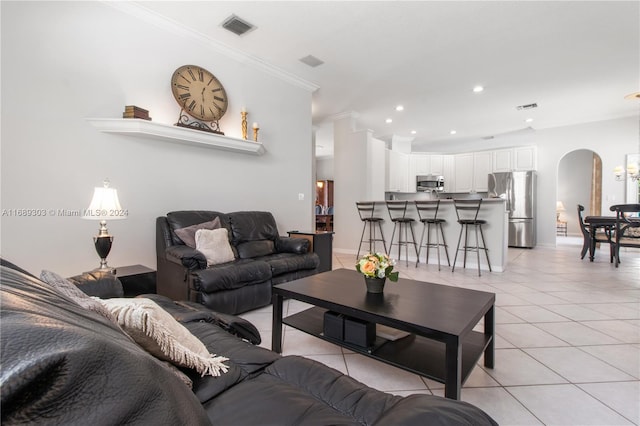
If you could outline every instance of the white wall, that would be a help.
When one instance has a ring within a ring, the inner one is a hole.
[[[558,171],[558,188],[557,197],[559,201],[562,201],[566,211],[561,213],[560,220],[567,222],[567,235],[582,236],[577,214],[577,205],[580,204],[586,207],[582,217],[595,213],[590,211],[592,168],[594,155],[593,151],[587,150],[577,150],[569,153],[562,158],[559,164]]]
[[[229,58],[203,44],[142,21],[100,2],[2,2],[2,94],[1,207],[5,213],[18,209],[86,209],[94,188],[107,176],[118,191],[123,207],[129,209],[129,219],[107,223],[116,240],[109,258],[109,265],[142,264],[155,268],[155,218],[175,209],[213,209],[225,212],[251,209],[273,211],[281,234],[290,229],[313,229],[314,188],[310,90]],[[214,73],[224,85],[230,99],[229,108],[220,125],[228,136],[240,136],[240,108],[247,107],[250,122],[260,122],[260,138],[268,152],[261,157],[145,139],[100,133],[84,120],[88,117],[120,117],[125,105],[136,105],[149,110],[154,122],[174,124],[180,111],[171,93],[169,83],[173,71],[181,65],[194,63]],[[46,267],[67,276],[80,273],[99,265],[91,237],[97,234],[98,223],[73,217],[16,217],[5,214],[1,219],[1,255],[35,273]],[[298,201],[298,193],[306,194],[304,201]]]
[[[611,205],[624,202],[624,182],[615,181],[613,170],[617,164],[624,163],[625,153],[637,151],[638,147],[638,117],[631,117],[622,119],[602,121],[538,131],[535,134],[535,140],[538,147],[538,192],[539,196],[538,211],[538,243],[544,245],[555,245],[555,205],[557,197],[558,179],[558,166],[562,158],[569,152],[580,149],[592,150],[602,158],[602,213],[607,214]],[[565,204],[567,211],[571,208]]]

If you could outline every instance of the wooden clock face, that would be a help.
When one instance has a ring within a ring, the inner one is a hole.
[[[226,93],[221,83],[213,74],[201,67],[193,65],[184,65],[177,69],[174,73],[171,80],[172,92],[176,100],[186,113],[202,121],[218,121],[225,113],[227,109],[228,101]]]

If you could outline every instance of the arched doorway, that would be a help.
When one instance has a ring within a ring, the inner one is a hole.
[[[602,162],[600,156],[593,151],[584,149],[568,152],[560,161],[558,166],[557,195],[558,204],[562,203],[566,211],[558,211],[559,221],[566,222],[567,237],[582,237],[577,214],[577,204],[585,206],[585,215],[600,215],[602,202]],[[564,233],[557,232],[557,234],[564,236]]]

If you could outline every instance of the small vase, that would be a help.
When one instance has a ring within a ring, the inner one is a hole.
[[[384,278],[378,278],[364,277],[367,289],[367,292],[372,293],[383,293],[386,277]]]

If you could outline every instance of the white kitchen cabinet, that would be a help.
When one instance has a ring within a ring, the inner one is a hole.
[[[492,172],[493,168],[493,151],[485,151],[483,152],[467,153],[454,155],[454,180],[453,184],[454,192],[461,193],[473,191],[480,192],[486,192],[488,188],[488,174]]]
[[[454,154],[454,192],[470,192],[473,188],[474,176],[473,172],[474,160],[474,153],[465,153],[463,154]]]
[[[454,192],[455,188],[455,163],[454,165],[455,160],[453,155],[443,155],[443,176],[445,180],[445,184],[444,188],[445,192]]]
[[[484,192],[488,191],[488,176],[493,170],[493,151],[484,151],[482,152],[477,152],[473,153],[473,183],[472,189],[478,192]]]
[[[409,157],[408,187],[408,192],[416,192],[416,176],[429,174],[429,160],[430,156],[426,154],[410,154]]]
[[[527,146],[525,147],[518,147],[514,148],[514,165],[513,169],[517,171],[532,170],[537,170],[537,146]]]
[[[454,154],[414,154],[408,155],[398,152],[394,153],[394,168],[398,174],[402,167],[407,167],[407,163],[402,160],[400,156],[408,157],[408,181],[404,182],[404,176],[396,176],[388,191],[403,191],[415,192],[415,181],[417,175],[442,175],[445,180],[445,192],[462,193],[471,191],[484,192],[488,191],[488,174],[495,172],[504,172],[526,170],[536,170],[537,162],[537,148],[533,146],[524,146],[492,150]]]
[[[429,174],[434,175],[444,175],[444,155],[440,154],[430,154],[429,157]]]
[[[409,154],[409,174],[412,175],[444,175],[444,159],[445,155],[441,154],[414,154]]]
[[[507,149],[502,149],[493,151],[493,172],[509,172],[513,170],[513,155],[514,153],[512,148]]]
[[[537,147],[533,146],[527,146],[523,147],[519,147],[496,150],[493,151],[493,171],[496,172],[523,171],[528,170],[536,170],[537,166]]]
[[[411,169],[410,173],[414,173],[417,175],[425,175],[429,174],[430,166],[430,155],[424,154],[412,154],[408,157],[410,157],[410,169]]]

